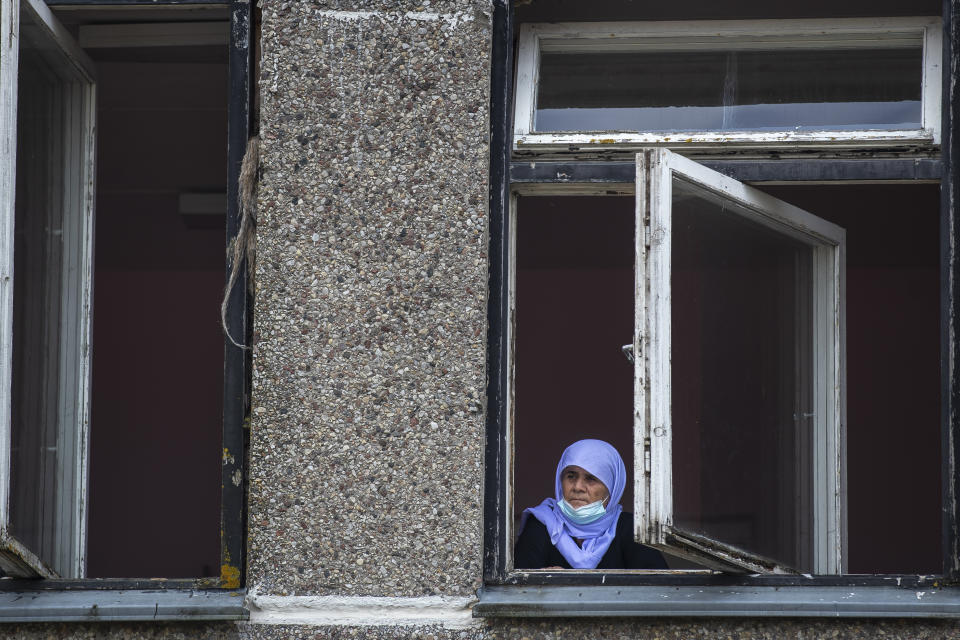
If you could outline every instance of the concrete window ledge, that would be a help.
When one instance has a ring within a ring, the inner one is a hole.
[[[693,586],[527,586],[487,586],[479,591],[479,601],[473,608],[474,617],[581,617],[626,616],[843,617],[895,617],[960,618],[960,587],[930,588],[924,590],[885,586],[848,587],[840,586],[771,586],[749,587]]]
[[[140,621],[191,621],[246,620],[249,614],[243,606],[244,591],[155,590],[100,590],[52,591],[0,592],[0,623],[9,622]]]

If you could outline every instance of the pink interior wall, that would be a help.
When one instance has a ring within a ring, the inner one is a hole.
[[[764,190],[847,228],[847,360],[848,422],[847,453],[848,469],[849,569],[850,573],[933,573],[941,571],[941,515],[939,321],[939,186],[929,185],[887,185],[768,187]]]
[[[633,342],[633,198],[522,198],[516,239],[518,244],[515,417],[515,515],[553,495],[556,466],[565,447],[580,438],[606,439],[619,450],[629,471],[633,467],[632,418],[633,367],[621,352],[622,345]],[[621,503],[628,512],[633,510],[632,472],[628,472],[628,485]]]
[[[225,192],[227,76],[225,64],[103,62],[99,63],[98,158],[88,570],[90,577],[191,577],[219,575],[220,485],[223,343],[218,323],[224,264],[224,216],[197,223],[178,214],[178,193],[194,191]]]

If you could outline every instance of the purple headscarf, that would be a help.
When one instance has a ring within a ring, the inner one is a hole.
[[[624,464],[617,450],[606,442],[594,439],[586,439],[575,442],[564,451],[557,466],[555,485],[556,498],[547,498],[538,506],[526,509],[522,515],[520,531],[530,514],[545,525],[552,543],[569,563],[572,568],[591,569],[596,567],[609,547],[616,534],[616,527],[622,508],[620,504],[626,481],[626,472]],[[562,482],[561,478],[563,470],[570,466],[579,466],[603,482],[610,494],[605,515],[597,520],[588,524],[575,524],[564,515],[557,504],[563,497]],[[578,546],[574,538],[582,539],[582,547]]]

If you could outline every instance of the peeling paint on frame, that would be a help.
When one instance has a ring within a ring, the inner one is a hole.
[[[682,21],[673,22],[569,23],[526,24],[521,26],[518,45],[514,118],[514,151],[564,151],[570,144],[588,148],[612,144],[623,145],[624,150],[637,151],[642,147],[679,145],[711,148],[726,145],[757,147],[788,144],[806,147],[854,147],[888,145],[931,148],[941,144],[941,115],[942,28],[940,18],[920,17],[822,19]],[[536,103],[541,50],[572,52],[599,52],[628,45],[632,50],[673,50],[678,46],[693,49],[715,46],[743,48],[796,46],[808,48],[831,46],[898,46],[906,41],[923,43],[922,87],[922,124],[920,129],[788,131],[761,132],[748,130],[735,132],[701,131],[668,132],[613,131],[536,133],[535,128]]]

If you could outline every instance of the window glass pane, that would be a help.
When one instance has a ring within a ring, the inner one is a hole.
[[[71,507],[77,461],[78,361],[80,357],[80,273],[76,226],[80,204],[79,167],[83,160],[83,144],[77,144],[80,87],[66,58],[40,27],[31,23],[29,12],[22,12],[18,100],[17,178],[15,200],[11,487],[11,531],[16,538],[64,577],[74,573],[73,555],[79,524]]]
[[[812,283],[812,249],[732,213],[731,208],[679,179],[673,181],[672,283],[672,398],[674,527],[722,541],[802,570],[811,571],[813,553],[811,375]]]
[[[708,51],[687,51],[567,53],[542,52],[535,129],[542,132],[607,130],[664,132],[675,131],[909,129],[921,128],[922,49],[918,47],[880,48]]]

